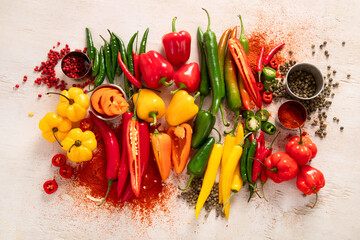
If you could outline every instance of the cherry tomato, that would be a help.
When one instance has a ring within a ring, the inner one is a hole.
[[[59,173],[62,177],[66,178],[70,178],[72,175],[73,171],[72,167],[68,165],[63,165],[65,166],[60,167]]]
[[[98,143],[101,139],[102,138],[98,130],[97,129],[93,129],[92,131],[95,135],[97,141]]]
[[[275,69],[277,69],[279,65],[279,62],[276,58],[272,58],[270,61],[270,66]]]
[[[89,118],[84,118],[84,119],[80,121],[80,126],[79,126],[80,128],[83,132],[88,130],[90,131],[92,130],[94,125],[92,120]]]
[[[61,167],[61,166],[65,165],[66,161],[66,156],[62,154],[55,154],[57,155],[53,156],[52,160],[52,164],[57,167]]]
[[[49,180],[44,183],[43,186],[44,189],[47,194],[51,194],[55,192],[58,188],[58,184],[56,183],[55,179],[53,180]]]

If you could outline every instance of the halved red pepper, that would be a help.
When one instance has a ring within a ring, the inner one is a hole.
[[[199,65],[195,62],[194,62],[182,66],[173,76],[174,81],[178,89],[172,92],[173,93],[177,92],[179,90],[183,89],[187,91],[189,93],[195,92],[198,88],[200,83],[200,72]]]
[[[146,53],[142,53],[139,58],[139,62],[140,70],[145,82],[149,88],[154,89],[159,89],[162,85],[169,86],[172,84],[168,82],[171,80],[174,73],[174,70],[171,64],[159,53],[155,51],[151,50]]]
[[[257,107],[261,108],[262,104],[260,93],[257,87],[256,81],[252,72],[245,52],[243,46],[242,46],[240,41],[236,38],[231,38],[228,42],[228,46],[238,68],[245,85],[245,87]]]
[[[262,94],[262,99],[264,103],[269,104],[272,102],[273,97],[273,93],[270,91],[264,91]]]

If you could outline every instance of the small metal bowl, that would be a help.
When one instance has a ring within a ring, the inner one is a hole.
[[[288,72],[286,76],[286,90],[289,95],[296,99],[303,100],[308,100],[312,99],[316,97],[321,93],[324,88],[324,80],[322,75],[319,69],[315,66],[311,64],[307,63],[299,63],[295,65],[288,71]],[[290,88],[289,89],[288,80],[289,76],[294,72],[300,71],[301,70],[312,74],[315,80],[316,84],[315,94],[312,96],[308,98],[301,97],[292,92]]]
[[[79,80],[83,78],[88,75],[91,70],[91,63],[89,57],[84,53],[80,51],[71,51],[64,56],[61,61],[61,69],[66,76],[70,78],[75,80]],[[74,57],[72,56],[80,57],[85,60],[84,61],[85,67],[87,70],[83,75],[77,78],[74,78],[69,76],[65,73],[63,69],[64,65],[64,60],[70,57]]]
[[[90,108],[92,112],[93,112],[95,116],[105,121],[108,121],[113,120],[121,116],[122,114],[111,117],[108,117],[101,114],[96,111],[93,107],[91,102],[91,98],[96,91],[100,89],[105,87],[109,88],[113,88],[119,90],[122,94],[125,100],[128,101],[127,97],[124,91],[120,86],[113,84],[103,84],[95,88],[92,92],[90,96]]]
[[[301,127],[305,124],[307,117],[307,112],[305,106],[301,103],[295,100],[289,100],[280,105],[280,106],[277,113],[277,117],[276,119],[279,125],[286,129],[290,130],[294,130],[298,129],[298,126],[295,122],[294,125],[296,127],[291,127],[286,125],[286,124],[282,119],[282,118],[278,116],[282,115],[282,113],[287,107],[292,106],[295,111],[297,111],[292,114],[301,114],[303,118],[301,122],[298,122],[299,126]],[[294,119],[290,119],[290,121],[296,120]]]

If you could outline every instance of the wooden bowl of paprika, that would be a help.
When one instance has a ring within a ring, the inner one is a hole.
[[[303,104],[297,101],[293,100],[289,100],[289,101],[284,102],[279,108],[277,115],[277,119],[280,125],[285,128],[288,129],[293,130],[297,130],[300,125],[300,127],[305,124],[307,116],[307,112],[306,109]]]

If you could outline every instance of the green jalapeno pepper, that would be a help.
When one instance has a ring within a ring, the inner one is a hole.
[[[91,72],[92,77],[98,76],[97,75],[99,72],[100,67],[99,60],[100,58],[98,50],[94,47],[95,54],[94,55],[94,60],[92,66],[92,74]]]
[[[103,82],[105,78],[106,73],[105,67],[105,63],[104,56],[103,47],[101,47],[99,53],[99,72],[96,77],[94,81],[94,88],[101,85]]]
[[[250,132],[255,132],[261,128],[261,121],[259,117],[255,116],[251,116],[246,119],[246,126],[247,130],[252,131]]]
[[[274,81],[276,76],[276,70],[270,67],[264,67],[262,73],[262,77],[264,80],[265,81]]]
[[[275,134],[276,130],[276,127],[274,126],[275,125],[269,122],[266,122],[262,124],[261,127],[262,131],[270,135],[271,135]]]
[[[112,74],[111,56],[111,50],[108,42],[100,35],[104,42],[104,56],[105,62],[106,74],[108,78],[110,83],[114,83],[114,76]]]
[[[95,56],[95,52],[94,47],[92,36],[90,31],[87,27],[86,29],[87,43],[87,54],[91,61],[93,61]]]
[[[193,156],[189,162],[187,166],[187,171],[190,175],[190,177],[188,182],[185,188],[181,188],[179,187],[180,190],[187,190],[190,185],[194,177],[202,177],[206,169],[207,163],[211,154],[211,152],[215,143],[215,140],[212,136],[205,141]]]
[[[124,43],[123,40],[114,33],[113,34],[117,40],[119,47],[119,51],[121,55],[122,60],[127,67],[128,67],[128,63],[126,55],[126,48]],[[124,73],[124,90],[126,95],[130,98],[131,94],[130,89],[130,84]]]
[[[191,143],[191,147],[195,149],[199,148],[206,140],[208,137],[211,131],[214,126],[216,119],[210,112],[202,110],[201,109],[198,113],[194,123],[193,133]]]
[[[269,118],[270,115],[268,111],[264,109],[262,110],[258,110],[260,111],[256,112],[256,116],[260,118],[261,122],[266,122]]]
[[[247,182],[248,177],[247,176],[247,156],[250,144],[250,141],[247,137],[243,146],[243,152],[240,161],[240,173],[243,180],[243,184],[244,186]]]
[[[209,73],[208,72],[206,60],[203,43],[203,33],[200,27],[198,27],[197,31],[198,47],[199,45],[200,55],[200,82],[199,86],[200,96],[200,100],[199,109],[201,110],[203,103],[204,98],[209,95],[210,91]]]

